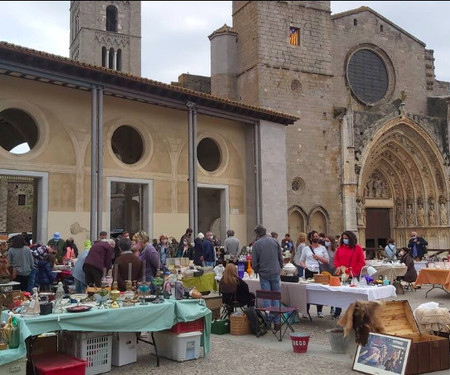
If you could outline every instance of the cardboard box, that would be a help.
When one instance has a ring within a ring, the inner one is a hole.
[[[408,359],[406,370],[406,375],[419,374],[442,370],[446,370],[450,368],[449,357],[449,340],[441,337],[420,332],[412,312],[408,300],[402,300],[400,301],[389,301],[385,303],[381,316],[386,329],[385,333],[388,334],[412,339],[411,349]]]

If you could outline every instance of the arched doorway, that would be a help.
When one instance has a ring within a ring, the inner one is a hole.
[[[302,209],[298,206],[294,206],[289,210],[288,223],[288,231],[292,239],[295,243],[298,233],[302,232],[306,232],[306,215]]]
[[[447,238],[446,234],[448,230],[448,178],[443,157],[435,142],[423,128],[410,119],[402,115],[391,120],[381,126],[363,151],[361,161],[362,169],[358,179],[357,202],[357,221],[360,242],[367,245],[382,245],[377,239],[365,237],[380,231],[372,225],[377,225],[375,220],[368,216],[374,213],[390,222],[388,230],[384,229],[386,233],[384,237],[393,237],[396,241],[398,246],[406,246],[411,231],[416,230],[427,239],[430,248],[449,247],[448,239],[443,243],[443,238]],[[382,238],[382,234],[377,235]]]

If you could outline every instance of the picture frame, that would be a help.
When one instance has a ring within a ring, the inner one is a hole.
[[[378,375],[404,375],[406,371],[406,367],[410,351],[412,340],[407,338],[375,333],[369,333],[368,343],[364,346],[358,345],[353,365],[353,370],[367,374]]]

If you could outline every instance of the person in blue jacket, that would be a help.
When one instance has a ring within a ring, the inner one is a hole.
[[[54,260],[54,255],[52,254],[46,253],[43,259],[40,260],[37,267],[38,271],[36,279],[36,283],[40,286],[40,292],[49,292],[51,285],[57,276],[52,272]]]
[[[212,232],[208,231],[205,238],[204,238],[202,246],[203,248],[203,253],[205,264],[206,266],[210,266],[214,267],[216,262],[215,252],[213,244],[212,245],[213,236]]]

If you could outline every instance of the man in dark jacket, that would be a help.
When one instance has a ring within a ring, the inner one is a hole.
[[[98,287],[101,287],[102,279],[104,275],[112,266],[112,260],[114,253],[115,240],[108,240],[106,241],[99,241],[95,243],[91,248],[86,258],[85,263],[83,267],[85,274],[85,281],[88,286],[93,284]]]
[[[203,244],[204,234],[200,232],[197,237],[194,241],[195,246],[194,247],[194,264],[199,266],[203,266],[204,258]]]
[[[120,291],[126,291],[126,280],[136,281],[141,281],[142,275],[142,264],[138,257],[133,254],[131,250],[132,245],[130,238],[123,238],[119,241],[118,245],[121,252],[120,256],[114,261],[118,268],[117,277],[118,287]],[[131,263],[131,269],[129,268]]]
[[[411,231],[411,237],[408,244],[408,248],[411,249],[410,254],[414,260],[418,260],[421,261],[424,256],[426,252],[426,247],[428,243],[423,237],[417,236],[417,232],[413,231],[412,233]]]
[[[215,257],[215,252],[213,244],[212,245],[213,236],[212,232],[208,231],[204,240],[203,241],[203,250],[205,265],[214,267],[215,265],[216,258]]]

